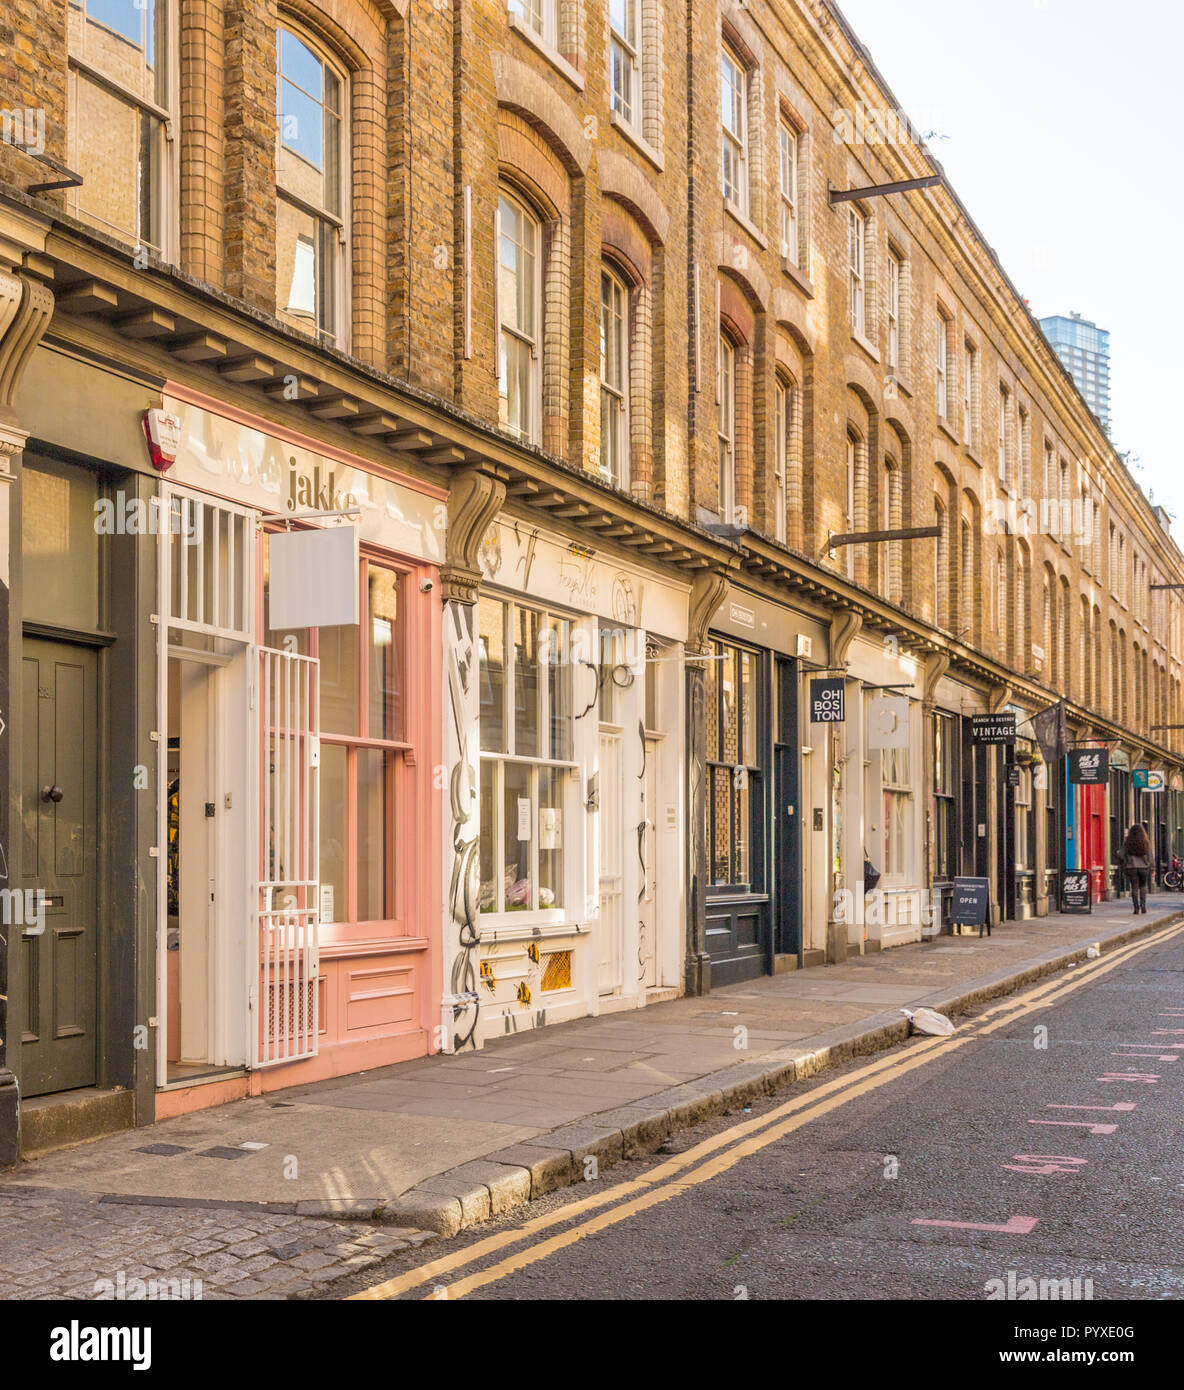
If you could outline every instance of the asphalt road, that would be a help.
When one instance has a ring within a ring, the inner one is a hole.
[[[1076,1291],[1100,1299],[1163,1300],[1184,1296],[1184,1176],[1180,1143],[1184,1098],[1184,935],[1120,951],[961,1020],[953,1040],[922,1039],[832,1072],[673,1138],[651,1158],[614,1165],[599,1177],[432,1247],[398,1256],[326,1296],[336,1298],[370,1288],[370,1297],[505,1300],[950,1299],[988,1301],[990,1293],[1023,1295],[1026,1280],[1082,1280]]]

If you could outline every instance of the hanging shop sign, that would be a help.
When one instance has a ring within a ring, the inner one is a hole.
[[[1132,784],[1135,789],[1150,792],[1160,792],[1164,790],[1166,781],[1165,774],[1162,770],[1140,769],[1133,772],[1132,777]]]
[[[1013,711],[1005,711],[993,714],[977,714],[972,716],[972,734],[974,742],[980,744],[1014,744],[1016,740],[1016,717]]]
[[[357,525],[348,524],[298,531],[276,533],[269,536],[268,627],[278,632],[315,627],[354,625],[359,622],[359,538]]]
[[[1063,913],[1087,914],[1092,912],[1092,896],[1089,872],[1067,872],[1062,875],[1061,898],[1061,909]]]
[[[845,721],[845,681],[842,677],[813,679],[810,683],[810,723],[841,723]]]
[[[893,749],[906,748],[908,744],[909,718],[909,699],[902,696],[884,696],[871,699],[868,707],[869,729],[869,748],[874,749]]]
[[[1124,750],[1119,748],[1114,750],[1111,756],[1111,770],[1116,771],[1125,772],[1130,770],[1130,761],[1129,756]]]
[[[1020,787],[1020,765],[1013,763],[1007,766],[1006,771],[1006,782],[1009,787],[1016,788]]]
[[[1068,751],[1070,781],[1071,785],[1093,785],[1104,784],[1109,778],[1109,754],[1107,749],[1087,748],[1076,748]]]
[[[952,921],[954,925],[983,926],[987,923],[989,904],[989,878],[954,878],[952,902]]]

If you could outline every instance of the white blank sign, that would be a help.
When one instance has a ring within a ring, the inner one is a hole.
[[[356,525],[347,525],[272,534],[269,538],[268,627],[274,631],[355,624],[359,622],[359,534]]]

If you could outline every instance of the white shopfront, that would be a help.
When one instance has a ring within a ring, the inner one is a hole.
[[[445,813],[445,973],[442,1021],[452,1049],[480,1046],[486,1038],[587,1014],[636,1007],[679,990],[683,952],[684,852],[683,661],[689,586],[587,551],[556,534],[504,516],[489,527],[480,547],[481,585],[476,606],[448,603],[445,616],[445,742],[450,794]]]

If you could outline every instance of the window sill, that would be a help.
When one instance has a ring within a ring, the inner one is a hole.
[[[613,128],[627,141],[659,172],[664,172],[664,160],[660,152],[650,145],[636,128],[623,119],[617,111],[613,110],[610,113],[610,122]]]
[[[911,400],[914,394],[911,386],[892,369],[890,368],[889,382],[895,389],[895,394],[906,397]]]
[[[585,90],[585,82],[583,77],[570,61],[539,36],[535,30],[517,15],[508,13],[509,27],[516,32],[542,56],[569,82],[581,93]]]
[[[802,270],[787,257],[781,256],[781,264],[783,273],[789,278],[808,300],[812,300],[816,297],[812,283]]]
[[[956,433],[944,419],[939,417],[937,421],[937,428],[943,434],[956,446],[960,446],[962,442]],[[981,463],[970,454],[971,460],[981,468]]]
[[[851,335],[852,340],[877,366],[881,360],[880,354],[870,341],[856,330],[852,328]]]
[[[742,210],[725,198],[724,203],[725,210],[758,245],[763,250],[767,250],[769,244],[767,238]]]

